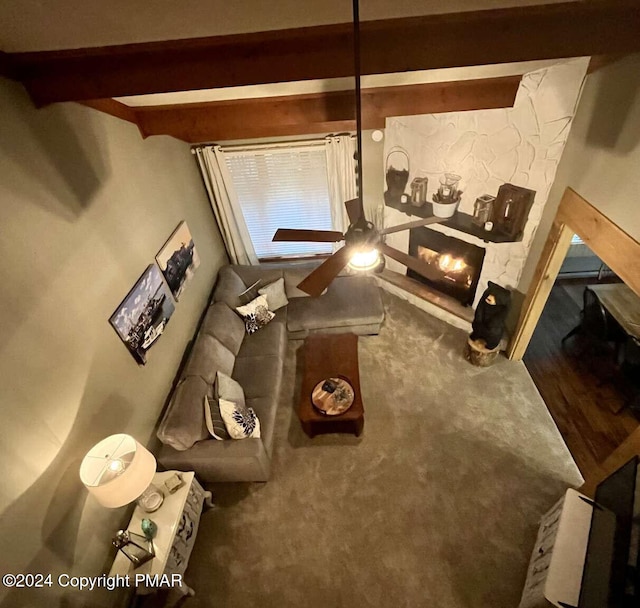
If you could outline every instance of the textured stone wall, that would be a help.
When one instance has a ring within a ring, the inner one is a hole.
[[[537,191],[521,241],[514,243],[490,243],[456,230],[437,225],[430,228],[486,248],[485,260],[476,295],[476,302],[490,280],[511,289],[516,287],[523,269],[567,139],[586,73],[589,58],[579,58],[526,74],[522,78],[513,108],[388,118],[386,123],[385,160],[392,147],[400,146],[407,151],[410,161],[409,185],[417,175],[425,175],[429,178],[428,201],[437,190],[440,177],[446,172],[460,174],[463,193],[459,211],[472,214],[475,199],[483,194],[497,195],[499,186],[507,182]],[[414,219],[392,208],[385,207],[385,226],[392,226]],[[388,244],[408,253],[409,231],[387,236]],[[404,274],[405,267],[388,259],[388,267]]]

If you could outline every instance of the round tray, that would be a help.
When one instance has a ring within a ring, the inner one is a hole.
[[[334,377],[320,381],[313,390],[311,397],[312,405],[322,414],[330,416],[336,416],[341,414],[348,410],[353,404],[355,395],[353,387],[345,378]],[[325,382],[331,383],[336,387],[333,392],[329,392],[323,389]]]

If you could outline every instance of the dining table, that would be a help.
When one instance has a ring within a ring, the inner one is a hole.
[[[630,383],[630,393],[625,403],[615,414],[626,407],[640,414],[640,297],[624,283],[612,283],[608,284],[591,285],[590,289],[594,291],[603,306],[627,335],[626,341],[620,350],[618,362],[622,371]]]
[[[596,294],[598,298],[606,310],[618,323],[627,335],[640,342],[640,297],[624,283],[612,283],[608,284],[591,285],[590,287]]]

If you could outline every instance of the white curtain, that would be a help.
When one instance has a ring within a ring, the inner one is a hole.
[[[330,136],[325,139],[325,144],[331,213],[333,229],[344,233],[350,224],[344,203],[357,197],[356,174],[356,166],[354,155],[356,148],[355,138],[348,135]]]
[[[258,261],[233,185],[224,157],[224,153],[219,146],[195,147],[196,156],[216,219],[231,262],[233,264],[256,265]]]

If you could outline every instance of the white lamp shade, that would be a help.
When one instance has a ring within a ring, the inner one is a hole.
[[[366,271],[375,268],[379,263],[380,259],[380,255],[377,249],[373,248],[368,250],[356,251],[351,257],[348,266],[354,270]]]
[[[115,434],[106,438],[94,446],[85,456],[80,467],[80,477],[82,482],[101,505],[110,508],[121,507],[137,499],[147,488],[151,483],[156,471],[156,461],[153,454],[128,434]]]

